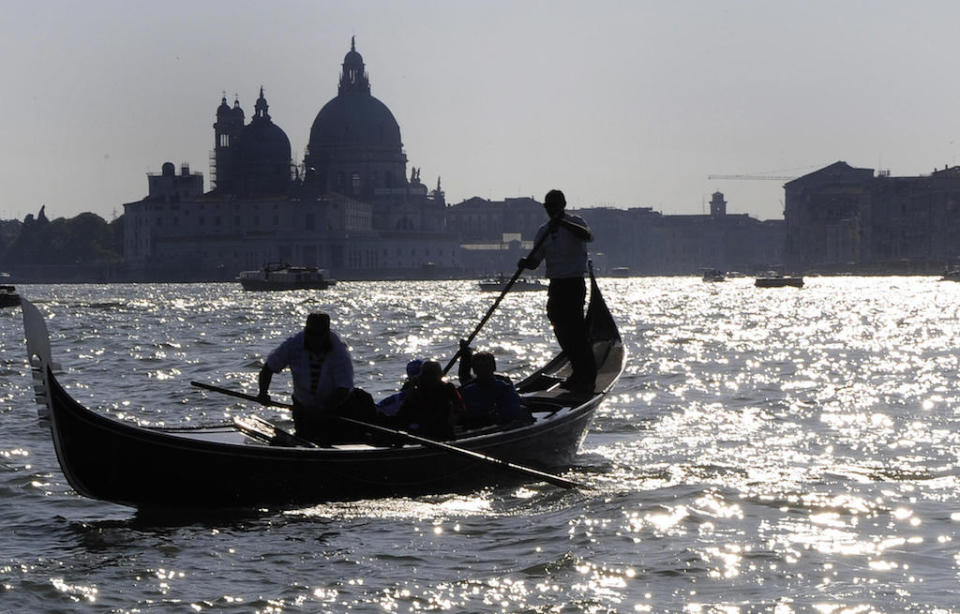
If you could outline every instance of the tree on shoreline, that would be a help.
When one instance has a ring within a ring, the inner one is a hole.
[[[110,223],[93,213],[82,213],[70,219],[60,218],[50,221],[45,215],[45,207],[42,207],[35,218],[31,213],[26,216],[12,242],[0,243],[0,263],[12,265],[38,264],[45,265],[68,264],[87,264],[118,261],[122,259],[122,216]],[[6,225],[14,222],[1,222]]]

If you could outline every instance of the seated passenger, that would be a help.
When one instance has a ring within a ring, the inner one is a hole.
[[[462,362],[465,357],[476,375],[460,388],[460,392],[464,402],[466,411],[461,422],[465,428],[477,428],[493,424],[505,424],[517,421],[530,421],[530,414],[522,404],[518,393],[512,383],[507,379],[495,375],[496,365],[493,353],[483,351],[471,353],[467,347],[461,357]],[[464,372],[461,368],[461,380]]]
[[[425,361],[423,365],[416,385],[409,390],[397,414],[399,423],[406,426],[412,433],[434,438],[448,439],[453,437],[453,427],[459,417],[464,411],[463,402],[455,386],[443,380],[442,366],[437,361]]]
[[[409,391],[416,386],[422,367],[423,361],[418,358],[409,362],[406,366],[406,370],[407,378],[404,382],[400,391],[379,401],[376,406],[378,415],[385,416],[395,416],[399,410]]]

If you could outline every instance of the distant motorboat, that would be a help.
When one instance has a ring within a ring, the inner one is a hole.
[[[13,285],[0,285],[0,308],[19,306],[20,304],[20,297]]]
[[[771,272],[758,276],[755,281],[755,286],[758,287],[768,288],[785,287],[787,286],[800,288],[804,286],[803,276],[785,276],[781,274]]]
[[[546,291],[548,286],[538,279],[521,277],[516,280],[511,288],[511,291]],[[504,289],[509,280],[505,275],[501,274],[495,277],[482,280],[479,282],[479,286],[482,291],[493,292],[500,292]]]
[[[259,270],[241,272],[237,278],[244,290],[259,291],[268,291],[314,289],[325,289],[336,284],[336,280],[328,278],[326,270],[315,267],[299,266],[292,266],[286,263],[269,263]]]
[[[724,272],[717,269],[704,269],[702,281],[707,282],[720,282],[725,281],[726,278]]]
[[[939,281],[960,281],[960,268],[950,268],[944,270],[943,274]]]

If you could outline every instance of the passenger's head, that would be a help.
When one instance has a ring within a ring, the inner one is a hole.
[[[480,351],[473,354],[471,364],[473,370],[477,378],[483,380],[493,377],[496,370],[496,364],[494,355],[490,352],[486,351]]]
[[[556,189],[552,189],[546,195],[544,201],[544,207],[551,218],[556,216],[562,213],[566,206],[566,202],[565,197],[562,191]]]
[[[439,362],[430,360],[423,362],[419,378],[421,386],[429,386],[438,384],[442,381],[443,373],[442,368]]]
[[[408,378],[414,378],[419,376],[423,367],[424,361],[420,359],[414,359],[407,363],[406,368],[406,373]]]
[[[305,335],[305,345],[307,349],[314,352],[324,350],[329,347],[330,341],[330,318],[328,314],[321,312],[316,312],[308,315],[304,331]]]

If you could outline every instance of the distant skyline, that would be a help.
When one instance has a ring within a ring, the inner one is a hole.
[[[762,219],[782,218],[783,181],[709,180],[708,175],[801,175],[841,159],[856,167],[886,168],[895,176],[922,175],[959,162],[960,82],[954,78],[955,24],[960,22],[960,2],[935,0],[908,3],[885,0],[723,1],[461,1],[425,0],[340,2],[308,1],[249,2],[245,0],[153,3],[110,0],[86,3],[6,1],[0,27],[0,61],[5,84],[0,140],[0,219],[21,218],[45,205],[50,219],[91,211],[109,220],[147,192],[146,172],[158,173],[166,160],[203,173],[207,190],[215,111],[224,92],[231,104],[236,93],[248,119],[262,84],[274,122],[290,137],[295,163],[301,163],[312,123],[319,109],[336,94],[340,65],[354,35],[370,76],[373,94],[390,108],[399,123],[408,162],[432,189],[440,176],[450,204],[474,196],[497,199],[529,195],[540,200],[549,188],[563,188],[571,206],[652,207],[667,214],[702,214],[714,190],[724,192],[730,213],[746,213]]]

